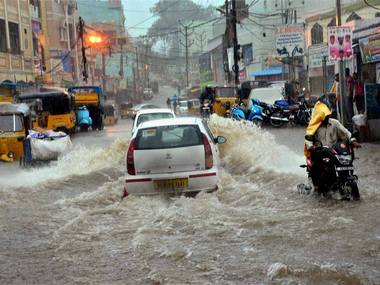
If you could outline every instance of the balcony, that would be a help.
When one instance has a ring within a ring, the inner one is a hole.
[[[0,53],[0,69],[9,69],[9,54],[5,53]]]
[[[15,69],[22,70],[22,57],[19,55],[11,55],[11,61],[12,69]]]

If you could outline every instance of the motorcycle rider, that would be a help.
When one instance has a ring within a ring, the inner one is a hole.
[[[318,165],[318,154],[314,151],[316,147],[323,146],[331,147],[339,142],[346,142],[350,141],[351,145],[356,148],[360,148],[360,145],[352,135],[350,131],[345,128],[338,120],[332,118],[331,104],[327,95],[322,95],[318,100],[313,110],[311,119],[306,130],[304,154],[307,158],[311,160],[312,164],[311,176],[316,189],[318,192],[318,182],[321,174]]]
[[[202,92],[199,99],[201,104],[201,110],[202,112],[202,107],[205,102],[209,102],[210,104],[210,113],[212,113],[212,105],[214,101],[215,96],[214,95],[214,91],[212,87],[210,86],[206,86],[205,90]]]

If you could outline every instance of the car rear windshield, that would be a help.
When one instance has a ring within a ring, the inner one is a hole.
[[[175,148],[192,146],[201,145],[202,141],[201,134],[198,125],[172,125],[168,126],[164,126],[142,129],[139,130],[136,139],[136,150],[149,149],[156,149]]]
[[[165,119],[172,118],[174,117],[172,113],[151,113],[149,114],[141,114],[138,118],[137,125],[139,125],[144,122],[154,120]]]
[[[0,118],[0,131],[9,132],[18,131],[22,131],[23,129],[23,125],[21,116],[15,115],[1,115]]]

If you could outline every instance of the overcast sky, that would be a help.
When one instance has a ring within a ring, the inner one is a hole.
[[[154,18],[151,18],[152,16],[149,10],[159,0],[123,0],[124,7],[126,19],[126,24],[128,31],[132,36],[136,36],[145,34],[147,30],[151,25],[154,21]],[[224,2],[224,0],[194,0],[194,2],[207,6],[210,5],[218,5]],[[174,0],[172,1],[178,1]]]

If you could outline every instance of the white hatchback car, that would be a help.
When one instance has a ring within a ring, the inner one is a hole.
[[[184,117],[182,118],[168,119],[151,121],[143,123],[138,127],[131,140],[126,157],[127,172],[124,190],[124,197],[130,194],[135,195],[145,195],[195,193],[202,191],[211,192],[217,189],[218,177],[218,170],[220,162],[219,155],[218,144],[225,143],[226,139],[220,136],[215,138],[208,127],[207,123],[198,118]]]
[[[132,135],[133,135],[139,125],[144,122],[154,120],[164,119],[175,118],[176,116],[174,112],[170,109],[164,108],[156,108],[154,109],[144,109],[139,111],[136,115],[134,119],[132,130]]]

